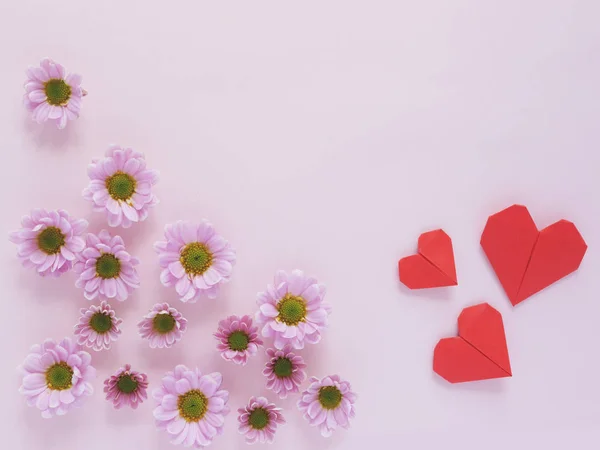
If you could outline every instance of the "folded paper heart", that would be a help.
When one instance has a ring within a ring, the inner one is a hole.
[[[463,309],[458,319],[458,337],[440,339],[434,350],[433,371],[451,383],[457,383],[507,377],[511,377],[512,373],[501,314],[487,303],[483,303]]]
[[[400,259],[398,264],[399,276],[401,282],[411,289],[418,289],[451,286],[457,285],[457,279],[451,238],[442,230],[438,229],[421,234],[418,240],[418,253],[404,258]]]
[[[580,233],[572,222],[561,220],[539,231],[525,206],[514,205],[489,217],[481,237],[481,245],[497,276],[513,306],[524,300],[578,269],[586,251],[587,246]]]

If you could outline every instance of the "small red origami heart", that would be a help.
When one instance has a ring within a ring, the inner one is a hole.
[[[398,264],[399,276],[401,282],[411,289],[418,289],[451,286],[457,285],[457,279],[451,238],[442,230],[438,229],[433,231],[427,232],[420,235],[418,241],[418,253],[404,258],[400,259]]]
[[[587,250],[587,245],[573,223],[565,220],[561,220],[539,231],[525,206],[514,205],[489,217],[481,238],[481,244],[497,276],[513,306],[519,303],[564,277],[577,270]]]
[[[506,377],[511,377],[512,373],[501,313],[486,303],[483,303],[463,309],[458,319],[458,337],[440,339],[434,350],[433,371],[451,383],[457,383]]]

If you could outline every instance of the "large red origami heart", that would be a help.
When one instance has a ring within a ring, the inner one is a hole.
[[[565,220],[561,220],[539,231],[525,206],[514,205],[489,217],[481,238],[481,244],[497,276],[512,304],[517,304],[578,269],[588,246],[573,223]]]
[[[401,282],[411,289],[418,289],[458,285],[457,279],[451,238],[442,230],[438,229],[420,235],[418,241],[418,253],[404,258],[400,259],[398,264],[399,276]]]
[[[439,375],[451,383],[457,383],[506,377],[511,377],[512,373],[501,314],[487,303],[483,303],[463,309],[458,319],[458,337],[440,339],[434,350],[433,370]]]

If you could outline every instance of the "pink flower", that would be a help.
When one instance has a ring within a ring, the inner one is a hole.
[[[335,429],[339,426],[346,429],[349,428],[349,420],[355,416],[355,409],[354,404],[357,396],[352,392],[350,384],[346,381],[341,380],[338,375],[331,375],[320,380],[314,377],[310,379],[311,384],[307,390],[302,393],[302,396],[297,405],[300,410],[311,426],[318,426],[322,435],[326,437],[330,436]]]
[[[79,117],[81,108],[82,98],[86,93],[81,87],[82,76],[75,74],[66,74],[65,68],[61,65],[48,58],[44,58],[40,63],[40,67],[30,66],[26,72],[27,78],[25,85],[24,104],[32,114],[32,119],[41,124],[49,119],[57,120],[58,129],[63,129],[66,125],[68,120],[73,120]]]
[[[119,326],[123,321],[116,316],[115,312],[105,300],[98,306],[93,305],[89,308],[80,310],[81,316],[78,323],[75,327],[75,333],[78,345],[84,345],[91,348],[96,351],[104,349],[109,349],[112,341],[116,341],[121,332]]]
[[[238,409],[239,414],[238,419],[239,425],[238,430],[241,434],[245,434],[247,444],[253,444],[257,442],[264,443],[273,443],[275,433],[279,424],[285,424],[286,422],[281,412],[281,408],[277,408],[274,403],[269,403],[265,397],[251,397],[248,404],[245,408]]]
[[[232,315],[220,321],[218,330],[214,335],[219,342],[217,349],[221,352],[221,356],[228,361],[232,361],[237,364],[245,365],[250,357],[256,354],[259,346],[263,344],[262,340],[258,337],[257,327],[253,326],[251,317],[247,315],[240,317]]]
[[[91,181],[89,185],[83,192],[83,197],[93,203],[93,210],[97,212],[105,212],[109,226],[114,227],[121,226],[128,229],[134,222],[141,222],[147,218],[150,208],[158,203],[158,199],[152,192],[152,186],[158,182],[158,172],[146,168],[146,162],[142,153],[137,152],[130,148],[122,148],[113,144],[106,152],[106,157],[101,159],[93,159],[88,168],[88,175]]]
[[[43,209],[34,209],[30,216],[23,216],[21,230],[11,233],[10,240],[18,245],[17,255],[25,267],[35,267],[41,276],[51,275],[57,277],[71,269],[78,253],[82,251],[85,245],[83,235],[88,225],[87,221],[81,219],[75,220],[64,210],[53,211],[49,212]]]
[[[170,307],[168,303],[155,304],[150,311],[138,324],[139,333],[141,337],[148,340],[151,348],[169,348],[179,341],[187,328],[187,320],[174,308]]]
[[[291,346],[287,345],[281,350],[267,349],[266,353],[269,358],[263,371],[263,375],[267,376],[267,388],[272,390],[282,398],[286,398],[288,394],[299,392],[299,386],[307,377],[305,370],[306,365],[302,357],[293,353]]]
[[[257,302],[259,307],[255,317],[258,325],[262,327],[262,335],[267,338],[274,337],[274,344],[276,348],[281,349],[288,343],[298,350],[304,348],[304,343],[316,344],[320,341],[321,335],[320,331],[327,326],[327,318],[332,308],[322,300],[325,294],[325,287],[317,282],[314,278],[306,277],[302,271],[296,269],[289,275],[283,271],[276,272],[274,285],[269,285],[266,292],[259,293]]]
[[[29,406],[35,406],[42,411],[42,417],[49,418],[58,415],[64,415],[72,408],[81,406],[87,396],[93,394],[93,387],[91,381],[96,377],[96,371],[91,365],[91,357],[89,353],[80,350],[79,346],[68,337],[58,343],[51,339],[46,340],[42,345],[34,345],[20,368],[23,377],[19,392],[24,395]]]
[[[204,294],[209,298],[216,298],[220,284],[228,281],[236,258],[235,253],[226,240],[216,233],[210,223],[203,221],[198,225],[187,222],[180,221],[165,226],[165,235],[166,241],[159,241],[153,246],[159,255],[159,263],[163,270],[160,277],[164,286],[174,286],[182,301],[194,303]]]
[[[115,409],[119,409],[123,406],[129,406],[135,410],[147,397],[147,393],[148,383],[146,374],[131,370],[131,365],[127,364],[125,366],[118,369],[114,374],[104,381],[104,391],[106,394],[106,400],[113,402]]]
[[[222,382],[222,375],[216,372],[202,376],[198,369],[192,370],[183,365],[177,365],[173,372],[168,372],[162,379],[162,385],[153,391],[153,397],[157,405],[153,412],[158,428],[167,432],[171,437],[171,443],[178,445],[182,444],[187,447],[201,448],[210,444],[215,436],[223,434],[224,417],[229,411],[227,404],[229,396],[228,391],[220,389]]]
[[[120,301],[126,300],[133,290],[138,288],[140,283],[139,277],[135,267],[139,264],[139,260],[131,255],[126,251],[123,239],[119,236],[112,237],[107,231],[103,230],[97,235],[88,232],[86,247],[78,257],[78,261],[73,268],[79,276],[76,286],[84,289],[85,299],[92,300],[98,297],[105,299],[115,298]]]

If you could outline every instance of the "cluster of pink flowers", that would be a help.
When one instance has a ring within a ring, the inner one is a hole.
[[[43,276],[59,276],[71,270],[77,275],[76,286],[87,300],[101,302],[80,310],[79,322],[74,326],[75,339],[66,338],[59,342],[49,339],[40,345],[34,345],[20,368],[22,376],[20,390],[29,405],[37,407],[45,418],[61,415],[82,404],[93,392],[92,382],[96,374],[86,347],[96,352],[108,350],[120,338],[122,321],[108,301],[125,301],[140,287],[139,260],[128,252],[123,238],[103,230],[98,233],[86,233],[88,221],[73,218],[64,210],[50,211],[35,209],[21,220],[21,229],[10,234],[10,240],[18,246],[17,255],[22,264]],[[325,287],[298,269],[289,273],[279,270],[264,292],[258,293],[255,315],[231,315],[220,321],[214,334],[217,350],[225,361],[244,366],[256,355],[268,339],[264,371],[266,387],[281,399],[298,393],[297,407],[312,426],[318,427],[323,436],[329,436],[337,428],[347,428],[355,414],[355,396],[349,383],[336,375],[310,379],[310,385],[301,393],[301,388],[307,377],[307,365],[299,352],[308,344],[320,343],[332,308],[324,301]],[[180,221],[165,226],[163,239],[154,244],[161,270],[160,281],[165,287],[173,287],[182,302],[193,303],[204,297],[215,299],[222,285],[229,281],[236,261],[236,252],[207,220],[196,223]],[[216,436],[223,434],[225,418],[229,411],[229,392],[223,388],[223,376],[218,372],[202,374],[198,369],[179,365],[167,373],[152,393],[155,404],[153,413],[157,427],[169,435],[172,443],[197,448],[208,446]],[[109,226],[127,228],[146,219],[158,200],[152,189],[158,181],[158,172],[147,168],[143,154],[132,149],[112,145],[102,158],[93,159],[88,168],[89,184],[83,191],[83,197],[91,203],[94,212],[102,212]],[[64,67],[47,58],[37,67],[28,68],[24,100],[35,121],[56,120],[59,129],[79,116],[82,97],[87,94],[81,87],[81,75],[67,74]],[[155,304],[137,325],[139,335],[152,348],[169,349],[183,338],[189,323],[177,309],[165,302]],[[238,411],[238,430],[249,444],[273,442],[278,427],[286,423],[281,409],[264,397],[252,397]],[[117,409],[127,406],[135,409],[148,398],[149,377],[126,363],[103,381],[106,399]]]

